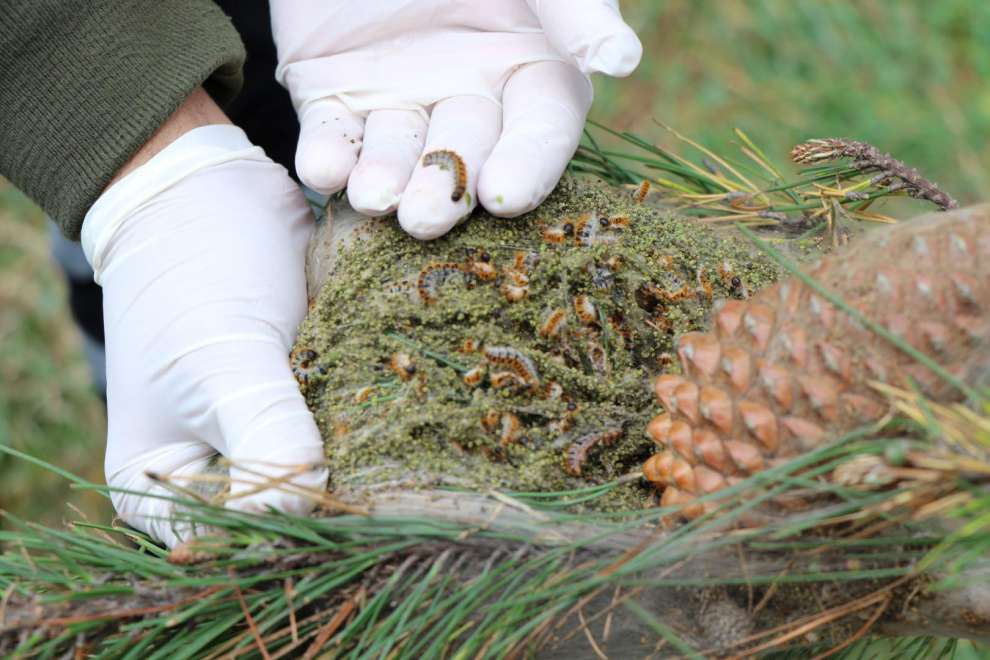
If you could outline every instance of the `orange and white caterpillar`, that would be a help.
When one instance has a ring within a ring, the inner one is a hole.
[[[610,217],[601,217],[599,223],[603,229],[627,229],[630,225],[630,217],[623,215],[618,215]]]
[[[568,238],[574,236],[575,228],[575,224],[569,221],[559,226],[547,228],[543,230],[543,238],[545,242],[553,244],[562,244],[566,242]]]
[[[557,308],[549,311],[545,317],[538,330],[539,335],[548,338],[553,338],[558,336],[560,332],[566,324],[566,310],[563,308]]]
[[[405,353],[396,353],[391,356],[389,367],[399,376],[402,381],[407,381],[416,373],[417,369],[415,364],[409,355]]]
[[[596,323],[598,321],[596,308],[591,298],[586,295],[582,294],[574,297],[573,302],[575,313],[582,322],[589,325]]]
[[[532,387],[539,385],[540,381],[539,374],[532,360],[517,349],[506,346],[486,346],[481,350],[484,357],[491,363],[507,367],[511,373],[518,377],[523,384]]]
[[[470,249],[465,268],[466,272],[471,274],[483,281],[491,281],[497,278],[497,270],[492,261],[491,255],[487,252]]]
[[[500,435],[500,443],[503,448],[517,441],[521,435],[523,428],[520,420],[514,413],[502,413],[500,420],[501,424]]]
[[[529,293],[529,278],[524,273],[513,270],[510,270],[505,272],[506,280],[502,283],[501,291],[509,302],[517,302],[526,298]]]
[[[473,368],[464,374],[463,379],[464,383],[471,387],[475,387],[481,384],[485,376],[486,370],[482,365],[477,367]]]
[[[451,277],[456,275],[464,277],[465,269],[461,264],[453,262],[430,262],[420,271],[417,281],[417,292],[423,303],[430,304],[436,302],[438,288]]]
[[[587,434],[576,439],[567,449],[565,459],[565,470],[573,476],[581,476],[583,467],[587,461],[590,450],[599,445],[607,446],[612,444],[624,435],[623,429],[619,427],[612,427],[604,430]]]
[[[527,386],[523,379],[512,371],[502,371],[491,374],[489,378],[491,385],[494,389],[513,388],[521,388]]]
[[[587,352],[588,358],[594,371],[599,374],[607,374],[609,370],[609,365],[608,356],[603,346],[596,341],[589,341]]]
[[[453,172],[454,176],[454,187],[450,198],[452,202],[459,202],[465,194],[467,185],[467,171],[466,166],[461,156],[454,151],[446,149],[441,149],[425,154],[422,159],[423,167],[437,166],[441,169]]]
[[[326,375],[326,369],[322,366],[316,363],[319,356],[317,352],[308,348],[295,348],[290,354],[290,363],[294,376],[299,384],[303,386],[308,385],[311,379],[321,376]]]
[[[599,226],[596,215],[592,213],[586,213],[579,217],[574,224],[574,240],[576,245],[588,247],[592,245],[598,230]]]
[[[638,203],[643,203],[645,200],[650,190],[651,186],[650,182],[644,179],[638,187],[634,195],[634,200]]]
[[[696,290],[698,294],[710,301],[713,299],[713,286],[706,276],[705,271],[705,266],[700,266],[697,272],[696,279],[698,286]]]
[[[563,387],[558,383],[554,381],[550,381],[543,387],[543,398],[550,400],[558,400],[563,396],[564,392]]]

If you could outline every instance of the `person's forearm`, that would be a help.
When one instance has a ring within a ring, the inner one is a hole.
[[[0,145],[0,175],[7,177],[46,211],[70,238],[78,239],[84,215],[113,179],[163,147],[171,133],[156,134],[184,101],[200,105],[201,93],[189,94],[202,87],[221,105],[232,98],[240,87],[244,51],[234,27],[212,0],[171,0],[162,4],[137,0],[34,0],[27,2],[0,0]],[[182,121],[174,128],[188,131],[192,126]]]
[[[223,112],[202,87],[198,87],[176,110],[132,157],[116,173],[106,187],[108,187],[154,157],[160,151],[187,132],[195,128],[213,124],[230,124],[230,121]]]

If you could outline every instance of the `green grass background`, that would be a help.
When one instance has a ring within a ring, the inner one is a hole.
[[[990,3],[979,0],[641,0],[622,3],[626,18],[643,38],[646,57],[634,75],[624,80],[596,79],[596,100],[591,116],[617,129],[636,131],[649,139],[673,144],[653,119],[661,120],[718,151],[734,150],[732,128],[741,127],[777,162],[783,162],[791,145],[810,137],[845,136],[869,141],[918,168],[965,204],[990,198]],[[45,227],[40,211],[14,189],[0,182],[0,442],[52,461],[91,480],[102,481],[104,423],[101,403],[90,390],[79,342],[65,306],[65,290],[47,255]],[[78,515],[65,507],[67,500],[95,518],[110,515],[96,496],[69,490],[63,480],[4,456],[0,460],[0,508],[34,520],[56,524]]]

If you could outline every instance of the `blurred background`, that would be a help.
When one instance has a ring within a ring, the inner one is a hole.
[[[624,13],[645,43],[645,59],[629,80],[598,80],[592,117],[616,129],[633,131],[648,139],[677,147],[653,120],[660,120],[719,152],[734,151],[732,128],[741,127],[780,165],[791,146],[806,138],[840,136],[866,140],[918,168],[964,204],[990,198],[990,3],[971,0],[871,0],[822,2],[817,0],[631,0],[622,2]],[[102,401],[95,395],[65,301],[65,287],[49,256],[47,229],[41,212],[10,186],[0,181],[0,443],[41,457],[90,480],[102,483],[104,423]],[[65,502],[103,521],[110,515],[98,495],[69,489],[65,480],[20,460],[0,455],[0,508],[19,516],[52,525],[80,517]]]

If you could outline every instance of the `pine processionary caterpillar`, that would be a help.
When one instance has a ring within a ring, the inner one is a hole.
[[[574,226],[574,236],[575,244],[581,246],[591,246],[597,233],[599,225],[595,214],[587,213],[579,217]]]
[[[608,446],[612,444],[624,435],[623,429],[619,427],[612,427],[604,430],[587,434],[576,439],[567,449],[565,459],[565,470],[573,476],[581,476],[583,467],[587,461],[589,452],[598,445]]]
[[[566,310],[563,308],[556,308],[549,312],[541,324],[538,331],[541,337],[552,338],[558,336],[561,330],[566,324]]]
[[[518,417],[512,413],[502,413],[501,418],[500,444],[504,447],[517,441],[521,435],[522,429],[522,424]]]
[[[575,297],[573,303],[575,312],[579,319],[584,323],[590,325],[597,322],[597,311],[594,304],[589,296],[581,294]]]
[[[465,373],[462,380],[468,385],[472,387],[478,386],[483,380],[485,373],[485,368],[482,366],[478,366]]]
[[[310,380],[318,376],[326,375],[326,369],[315,363],[319,356],[317,352],[311,349],[301,347],[292,350],[290,354],[290,363],[294,376],[299,384],[303,386],[308,385]]]
[[[422,161],[423,167],[437,166],[441,169],[453,172],[454,178],[454,187],[450,198],[452,202],[459,202],[465,194],[467,185],[467,173],[466,166],[461,156],[454,151],[446,149],[432,151],[424,155]]]
[[[635,198],[638,203],[644,202],[650,190],[651,186],[650,181],[644,180],[640,185],[637,190]]]
[[[409,355],[405,353],[396,353],[391,357],[389,365],[392,370],[399,376],[402,381],[408,381],[417,371],[415,364]]]
[[[437,301],[437,289],[452,276],[457,275],[463,276],[465,268],[460,264],[451,262],[433,262],[428,264],[421,270],[417,280],[417,290],[420,298],[426,305]]]
[[[524,384],[528,386],[538,386],[540,381],[538,372],[532,360],[521,352],[514,348],[505,346],[487,346],[482,349],[483,356],[491,363],[507,367]]]

